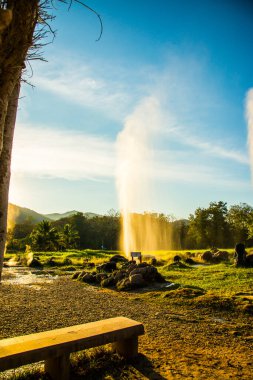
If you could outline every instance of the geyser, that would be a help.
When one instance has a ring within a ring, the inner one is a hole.
[[[161,124],[161,116],[159,103],[155,97],[147,97],[136,108],[132,114],[126,119],[124,128],[119,134],[117,140],[117,186],[120,210],[121,212],[121,232],[120,247],[128,257],[131,251],[144,251],[162,249],[167,248],[170,238],[168,229],[163,228],[163,220],[155,214],[149,213],[140,213],[140,211],[149,210],[151,206],[152,186],[152,178],[154,173],[152,141],[158,132]]]
[[[251,173],[252,183],[253,181],[253,89],[250,89],[247,94],[246,99],[246,115],[248,127],[248,142],[250,159],[251,169]]]

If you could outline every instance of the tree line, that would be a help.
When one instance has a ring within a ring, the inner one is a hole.
[[[207,208],[197,208],[194,213],[190,215],[188,219],[174,220],[170,215],[151,213],[147,213],[141,214],[141,218],[146,219],[153,220],[154,226],[160,224],[163,233],[170,237],[160,249],[206,249],[214,247],[225,248],[229,248],[234,247],[236,243],[241,242],[249,246],[253,246],[253,208],[245,203],[231,206],[228,208],[225,202],[220,201],[218,202],[211,202]],[[44,221],[34,226],[30,223],[17,224],[8,234],[8,239],[7,250],[11,251],[25,251],[27,244],[35,251],[48,251],[61,250],[73,248],[84,249],[100,249],[117,250],[119,245],[121,217],[117,212],[112,212],[107,215],[88,218],[82,213],[77,213],[71,217],[63,218],[55,222]]]

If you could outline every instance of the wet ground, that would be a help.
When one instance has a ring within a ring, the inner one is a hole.
[[[45,272],[43,270],[13,265],[10,265],[3,268],[2,283],[5,284],[19,285],[31,287],[34,289],[39,290],[41,289],[41,286],[47,283],[50,283],[59,277],[56,275]]]

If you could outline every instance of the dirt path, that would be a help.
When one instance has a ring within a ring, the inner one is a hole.
[[[121,315],[135,319],[144,323],[146,334],[140,338],[140,353],[144,355],[140,361],[133,364],[138,372],[136,379],[209,379],[223,380],[228,379],[253,379],[253,353],[252,346],[253,338],[252,325],[253,317],[249,316],[232,315],[228,313],[214,312],[209,309],[198,310],[188,305],[178,305],[167,302],[158,302],[155,298],[151,299],[133,294],[129,296],[91,287],[67,278],[60,278],[51,283],[47,283],[40,288],[4,284],[0,285],[0,339],[20,335],[108,318]]]

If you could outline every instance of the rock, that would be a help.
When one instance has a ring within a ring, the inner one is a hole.
[[[82,281],[86,283],[95,283],[96,281],[96,277],[91,274],[87,273],[83,275],[81,279],[81,281]]]
[[[125,266],[122,268],[126,268],[127,272],[130,273],[131,273],[131,271],[135,269],[136,267],[137,269],[137,264],[133,263],[134,262],[130,262]]]
[[[176,264],[176,262],[180,262],[181,261],[181,257],[179,255],[175,255],[177,256],[174,256],[173,260]]]
[[[126,290],[131,290],[132,288],[129,278],[126,278],[122,280],[117,283],[117,289],[121,291]]]
[[[121,255],[115,255],[111,257],[109,261],[112,262],[117,262],[115,263],[120,262],[128,262],[128,259],[125,257]]]
[[[116,283],[119,281],[123,280],[122,279],[127,277],[128,275],[126,271],[124,270],[118,270],[120,271],[115,271],[113,274],[114,279]]]
[[[193,259],[188,257],[185,261],[185,263],[189,264],[190,265],[195,265],[196,263]]]
[[[253,267],[253,254],[249,254],[251,255],[246,256],[246,266],[249,267]]]
[[[134,275],[135,274],[141,274],[144,280],[148,282],[156,281],[155,280],[157,272],[157,270],[155,267],[151,266],[139,267],[139,266],[132,271],[131,270],[130,276]]]
[[[228,261],[229,259],[229,255],[227,251],[217,251],[213,256],[213,257],[215,261],[217,260],[219,262],[224,261]]]
[[[155,282],[162,283],[163,283],[167,282],[165,278],[158,272],[155,274]]]
[[[98,266],[97,267],[97,271],[100,272],[100,271],[107,272],[114,272],[112,271],[116,270],[116,262],[112,261],[113,262],[108,262],[100,265]]]
[[[116,285],[116,284],[115,280],[113,276],[111,276],[101,281],[101,286],[104,287],[111,287]]]
[[[50,257],[46,262],[46,265],[51,266],[57,266],[57,264],[54,259],[54,257]]]
[[[151,265],[146,262],[141,262],[143,263],[140,263],[136,266],[139,268],[141,268],[146,267]]]
[[[37,268],[41,268],[43,266],[39,260],[40,259],[34,258],[36,257],[32,257],[28,259],[27,262],[27,266],[30,267]]]
[[[202,257],[201,257],[203,261],[210,262],[214,261],[213,260],[213,255],[211,251],[205,251],[202,255]]]
[[[156,258],[152,258],[151,261],[151,265],[153,266],[157,265],[157,259]]]
[[[88,272],[83,271],[79,272],[78,279],[78,280],[82,280],[82,277]]]
[[[107,279],[108,275],[105,273],[98,273],[95,275],[96,283],[97,281],[100,285],[102,281],[106,279]]]
[[[141,274],[134,274],[129,276],[129,280],[132,287],[141,287],[145,285],[146,284]]]
[[[72,279],[77,279],[79,276],[81,272],[80,271],[76,271],[72,276]]]

